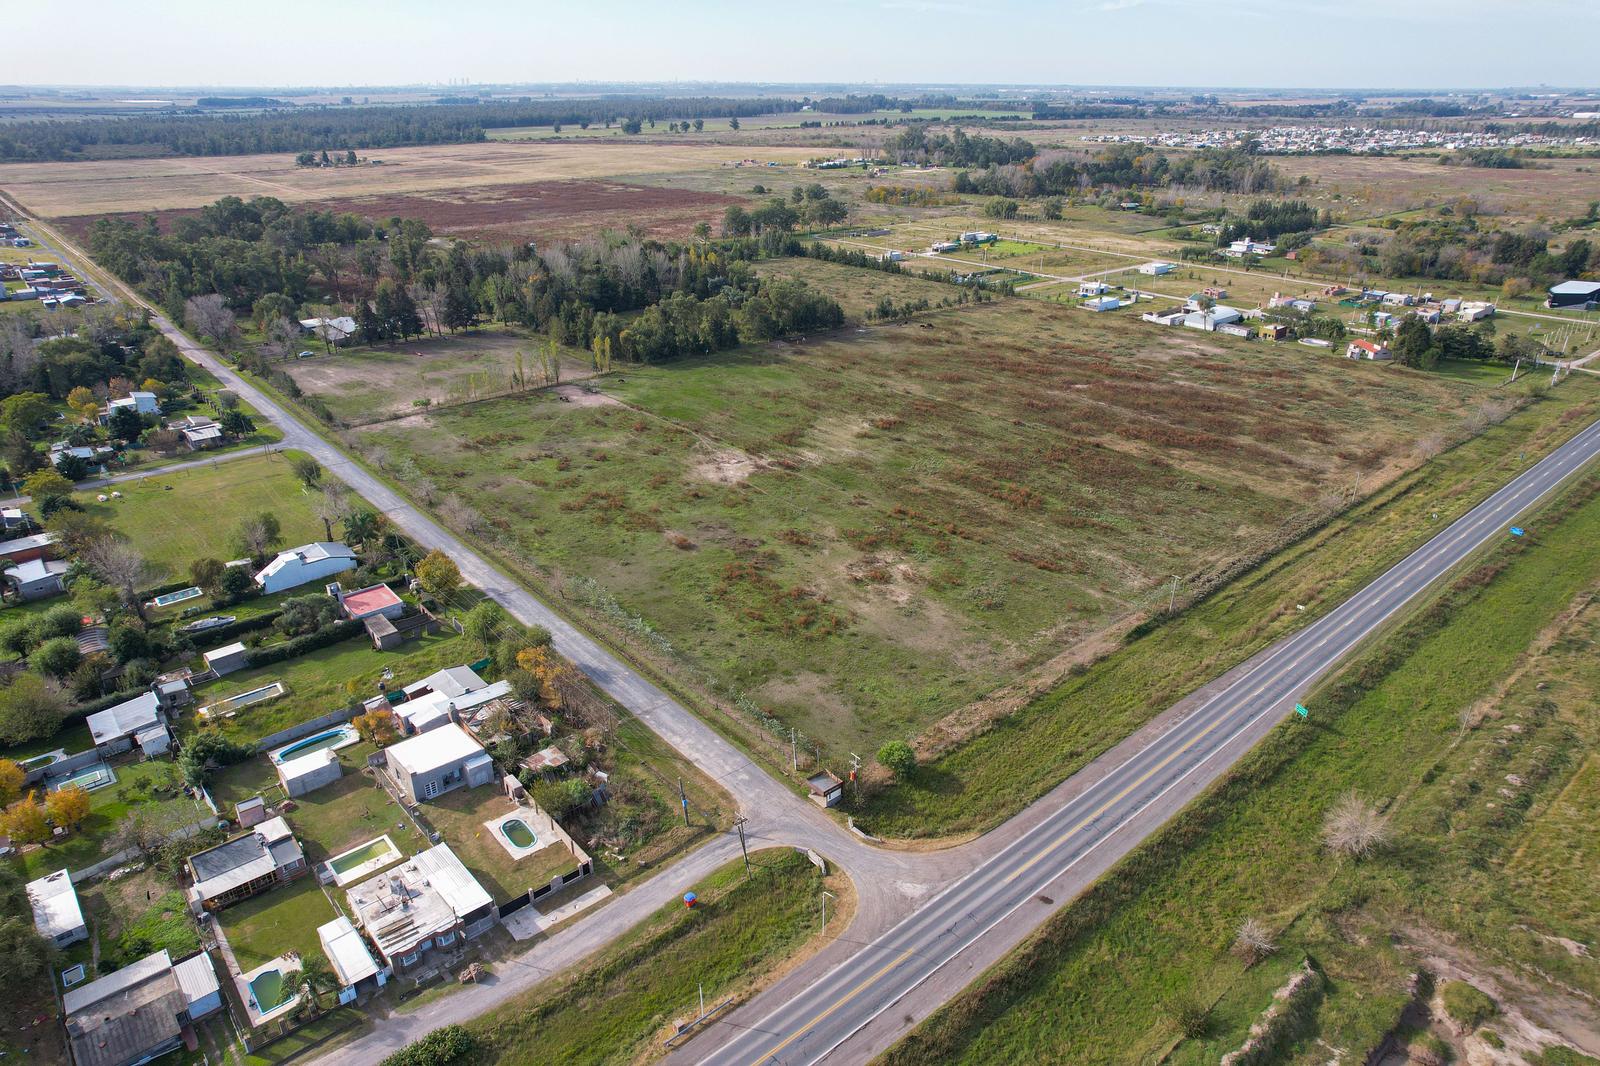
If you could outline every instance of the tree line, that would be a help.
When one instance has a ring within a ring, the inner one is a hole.
[[[1239,149],[1207,149],[1175,158],[1141,145],[1113,145],[1087,158],[1065,153],[1049,153],[1033,157],[1027,165],[1017,162],[988,164],[984,171],[973,173],[963,170],[952,178],[952,190],[957,193],[1015,197],[1080,194],[1096,187],[1128,188],[1182,186],[1237,193],[1275,192],[1285,186],[1281,173],[1267,162]]]

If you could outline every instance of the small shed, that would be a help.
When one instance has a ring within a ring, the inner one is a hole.
[[[241,828],[250,828],[266,820],[267,816],[267,809],[264,799],[260,796],[256,796],[240,802],[236,805],[235,812],[236,818]]]
[[[249,658],[248,648],[241,642],[236,642],[232,644],[205,652],[203,658],[208,668],[220,677],[247,667]]]
[[[163,708],[174,708],[189,704],[193,697],[188,677],[175,677],[168,679],[159,679],[151,686]]]
[[[333,749],[324,749],[278,764],[276,768],[281,784],[289,797],[299,797],[340,779],[342,775],[342,765]]]
[[[842,800],[844,787],[841,778],[829,771],[823,770],[806,778],[811,800],[820,806],[826,808],[834,807]]]
[[[173,973],[184,996],[191,1021],[197,1021],[222,1009],[223,1004],[221,990],[215,967],[208,953],[203,951],[173,965]]]
[[[522,760],[521,764],[524,769],[547,777],[559,771],[569,763],[569,757],[554,745],[543,748]]]

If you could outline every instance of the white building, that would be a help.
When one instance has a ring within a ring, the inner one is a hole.
[[[104,755],[117,754],[130,750],[137,736],[155,726],[165,726],[165,720],[158,696],[152,692],[146,692],[133,699],[88,716],[86,721],[96,748]]]
[[[1176,268],[1175,264],[1161,261],[1154,261],[1141,265],[1138,269],[1140,274],[1152,276],[1160,276],[1173,272]]]
[[[386,772],[397,788],[411,804],[433,799],[458,788],[472,788],[491,783],[495,779],[493,760],[478,741],[461,725],[451,722],[397,743],[382,751]]]
[[[341,1005],[355,1001],[363,992],[379,990],[387,983],[387,972],[373,957],[364,939],[347,917],[340,917],[319,927],[317,933],[325,955],[340,986],[339,1001]]]
[[[1227,256],[1235,258],[1242,258],[1249,255],[1264,256],[1271,255],[1275,250],[1275,245],[1269,242],[1260,242],[1247,237],[1241,240],[1234,240],[1224,252]]]
[[[1195,311],[1185,315],[1183,321],[1185,327],[1209,332],[1214,331],[1221,325],[1238,322],[1244,318],[1239,309],[1218,305],[1208,310]]]
[[[357,567],[357,558],[353,550],[344,544],[336,542],[313,542],[280,553],[255,576],[256,583],[267,593],[275,593],[327,577]]]
[[[26,892],[32,909],[34,924],[40,935],[50,940],[58,947],[64,947],[88,938],[88,930],[68,869],[62,869],[26,884]]]
[[[358,328],[355,319],[349,316],[339,316],[330,318],[313,318],[299,321],[299,325],[303,333],[315,336],[333,345],[340,345],[346,343],[354,337]]]

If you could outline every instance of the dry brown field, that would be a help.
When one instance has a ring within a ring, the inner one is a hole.
[[[1270,161],[1294,181],[1304,174],[1321,187],[1359,198],[1376,212],[1381,208],[1395,210],[1471,196],[1489,213],[1530,220],[1545,218],[1556,220],[1582,214],[1588,202],[1600,196],[1600,161],[1588,158],[1539,160],[1536,169],[1493,169],[1443,166],[1433,157],[1408,158],[1340,156],[1272,157]]]
[[[441,193],[457,199],[484,188],[595,179],[626,181],[631,176],[714,170],[748,157],[793,164],[815,155],[810,149],[652,144],[544,144],[488,142],[480,144],[393,149],[372,154],[383,163],[352,168],[297,168],[291,153],[205,158],[182,158],[0,165],[0,186],[30,210],[49,218],[202,207],[224,196],[274,196],[290,204]]]

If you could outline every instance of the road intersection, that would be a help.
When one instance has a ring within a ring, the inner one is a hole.
[[[844,869],[858,889],[855,917],[843,935],[671,1056],[673,1062],[756,1063],[864,1062],[879,1052],[1040,926],[1054,912],[1217,779],[1286,715],[1312,685],[1446,574],[1501,536],[1517,518],[1600,455],[1600,422],[1590,425],[1328,614],[1264,650],[1166,712],[998,828],[961,846],[925,853],[873,847],[777,780],[666,692],[528,592],[428,516],[151,308],[155,324],[193,361],[204,367],[285,433],[278,448],[305,450],[423,547],[444,549],[467,577],[522,622],[546,626],[559,650],[604,690],[735,797],[753,845],[810,847]],[[715,868],[739,855],[736,839],[724,835],[501,965],[494,980],[386,1019],[373,1031],[318,1060],[319,1066],[369,1066],[437,1026],[472,1018],[604,947]],[[87,256],[54,232],[55,244],[87,262]]]

